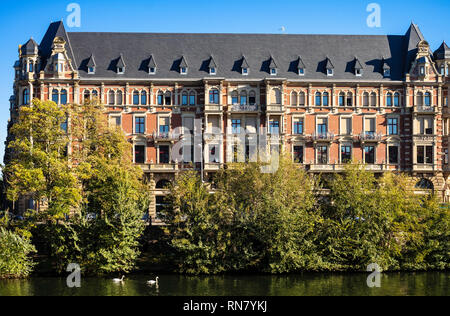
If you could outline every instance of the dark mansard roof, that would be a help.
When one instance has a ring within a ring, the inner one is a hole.
[[[142,79],[149,78],[148,67],[156,67],[156,78],[173,79],[181,78],[196,79],[210,77],[209,68],[213,65],[218,68],[217,76],[232,79],[242,79],[242,68],[250,68],[246,79],[262,79],[270,77],[270,70],[274,65],[277,70],[276,78],[311,80],[355,80],[355,68],[364,69],[363,75],[357,80],[403,80],[417,52],[417,44],[424,39],[417,25],[412,24],[405,35],[386,35],[382,36],[360,35],[234,34],[194,34],[172,33],[132,33],[66,32],[61,21],[51,24],[39,47],[41,56],[49,58],[52,42],[55,36],[62,36],[67,42],[66,48],[69,56],[78,70],[81,78],[121,78]],[[92,56],[95,56],[95,74],[88,74],[88,65],[92,64]],[[387,65],[391,70],[390,78],[384,78],[383,70]],[[118,65],[127,66],[124,74],[117,74]],[[298,74],[298,67],[306,68],[305,75],[300,78]],[[180,76],[180,67],[188,67],[187,75]],[[327,77],[326,68],[334,69],[333,77]]]

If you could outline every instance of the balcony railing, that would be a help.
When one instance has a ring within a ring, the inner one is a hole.
[[[330,132],[325,132],[327,133],[315,133],[311,135],[311,139],[316,142],[321,141],[333,141],[335,137],[335,134]]]
[[[255,105],[246,105],[234,104],[230,106],[230,110],[233,112],[254,112],[258,111],[258,105],[254,104]]]
[[[433,106],[416,106],[414,109],[415,112],[420,113],[434,113],[435,111],[435,107]]]
[[[181,136],[178,134],[171,132],[160,132],[154,131],[151,136],[155,141],[172,141],[179,140]]]
[[[364,132],[366,133],[361,133],[358,137],[361,142],[378,142],[382,140],[384,134],[372,132]]]

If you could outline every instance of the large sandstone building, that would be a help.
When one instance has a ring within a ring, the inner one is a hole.
[[[291,153],[294,161],[311,173],[338,173],[346,161],[353,159],[363,161],[368,169],[378,174],[391,170],[408,173],[417,190],[433,190],[443,199],[448,199],[450,170],[448,154],[449,116],[448,98],[450,83],[450,50],[445,42],[433,53],[417,25],[412,24],[404,35],[369,36],[363,35],[280,35],[258,34],[186,34],[66,32],[62,21],[51,24],[40,44],[31,39],[19,48],[19,59],[15,64],[14,94],[11,98],[11,126],[18,108],[36,98],[61,103],[78,103],[95,98],[106,105],[110,124],[120,125],[133,146],[135,163],[141,165],[154,188],[153,218],[163,203],[164,186],[182,170],[192,168],[198,169],[206,179],[225,164],[238,160],[237,152],[244,152],[248,157],[249,147],[256,137],[258,146],[263,142],[257,136],[264,133],[269,152],[276,145],[275,140],[279,135],[281,149]],[[178,150],[178,141],[192,137],[195,122],[200,122],[201,146],[189,145],[191,150]],[[190,164],[198,149],[202,158]],[[174,159],[173,150],[180,152],[182,159]],[[180,134],[173,132],[180,126],[186,127]],[[5,161],[12,155],[7,149]]]

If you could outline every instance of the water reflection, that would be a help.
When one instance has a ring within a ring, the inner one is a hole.
[[[174,275],[159,275],[159,287],[146,284],[148,279],[154,279],[154,276],[136,275],[128,276],[123,283],[114,283],[111,279],[99,278],[82,278],[81,288],[67,288],[65,278],[44,278],[38,277],[27,280],[0,280],[0,296],[7,296],[15,295],[22,296],[55,296],[59,295],[66,296],[156,296],[160,295],[167,296],[298,296],[321,295],[342,295],[346,296],[361,295],[367,296],[374,295],[449,295],[450,272],[429,272],[425,273],[399,273],[381,274],[381,288],[368,288],[366,282],[368,274],[363,273],[347,274],[303,273],[305,274],[275,276],[267,275],[233,275],[206,277],[198,277]]]

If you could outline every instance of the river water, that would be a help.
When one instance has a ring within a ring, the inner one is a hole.
[[[370,273],[308,273],[276,276],[270,275],[232,275],[201,277],[196,277],[167,274],[159,275],[159,287],[149,286],[146,281],[155,279],[156,275],[131,275],[125,278],[123,283],[116,284],[109,278],[81,278],[81,288],[68,288],[65,278],[43,277],[34,277],[27,280],[0,280],[0,296],[128,296],[271,296],[302,296],[321,295],[332,296],[337,295],[351,296],[360,295],[367,296],[394,295],[423,296],[450,295],[450,272],[439,272],[403,273],[381,273],[381,288],[371,288],[367,286],[367,279]]]

